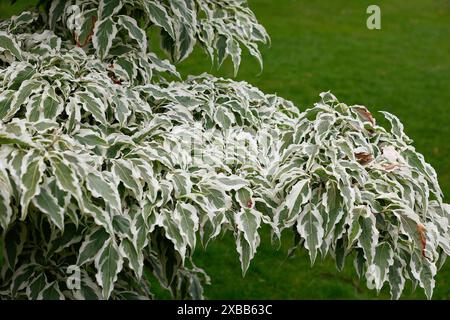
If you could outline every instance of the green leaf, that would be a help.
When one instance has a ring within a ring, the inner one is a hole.
[[[215,121],[218,126],[225,130],[229,129],[235,122],[235,117],[233,113],[226,108],[222,106],[218,106],[215,113],[214,118]]]
[[[388,279],[389,268],[393,265],[394,261],[394,253],[390,245],[386,242],[382,242],[377,246],[374,260],[373,264],[369,266],[366,273],[367,282],[368,288],[376,288],[377,291],[381,290],[385,281]]]
[[[102,291],[104,299],[109,299],[110,295],[114,288],[114,284],[117,280],[118,275],[122,269],[123,264],[123,260],[122,256],[119,251],[119,249],[113,240],[109,240],[102,250],[97,256],[95,260],[95,266],[97,270],[96,278],[97,282],[103,289]]]
[[[121,207],[119,195],[117,190],[113,184],[105,179],[101,174],[97,173],[89,173],[86,178],[87,187],[94,197],[103,199],[107,205],[114,209],[118,212],[121,212]]]
[[[404,267],[404,263],[403,262],[400,258],[396,257],[394,257],[394,263],[390,266],[389,271],[388,277],[388,282],[390,286],[390,291],[392,299],[398,300],[400,298],[401,294],[403,291],[405,283],[405,278],[403,274]]]
[[[226,58],[228,54],[227,47],[227,39],[225,36],[221,35],[219,35],[216,43],[218,55],[218,66],[220,67]]]
[[[175,35],[174,30],[172,24],[172,19],[167,12],[166,8],[158,2],[154,1],[145,1],[146,6],[145,8],[149,18],[154,24],[162,28],[169,34],[172,39],[175,39]]]
[[[128,118],[131,114],[131,110],[129,108],[128,104],[128,100],[117,96],[113,96],[112,98],[115,105],[115,112],[114,114],[117,121],[119,121],[120,125],[123,126],[125,125]],[[131,80],[133,79],[133,75],[129,73],[129,76]]]
[[[33,66],[27,63],[22,64],[23,68],[24,69],[17,67],[18,74],[17,72],[17,74],[14,78],[10,79],[9,86],[8,88],[12,90],[18,90],[23,82],[32,78],[36,73],[37,72]]]
[[[80,183],[76,174],[72,167],[68,161],[61,157],[56,153],[50,155],[50,162],[52,169],[52,171],[56,179],[58,186],[63,190],[70,193],[78,201],[81,206],[82,204],[80,199],[81,195]]]
[[[41,91],[43,84],[41,81],[30,79],[32,80],[27,80],[22,83],[20,87],[16,92],[13,100],[11,104],[9,109],[3,118],[4,121],[11,119],[17,112],[23,104],[24,104],[29,100],[32,95]]]
[[[57,282],[56,281],[46,285],[46,286],[39,294],[37,298],[39,300],[65,300],[64,294],[61,291]]]
[[[11,182],[7,173],[2,167],[0,162],[0,226],[4,229],[2,230],[7,230],[9,224],[13,216],[13,212],[11,204],[11,199],[13,191],[12,189]]]
[[[84,12],[83,13],[83,21],[79,32],[76,39],[79,46],[84,46],[88,44],[88,43],[91,39],[93,32],[94,27],[97,20],[97,11],[96,9],[92,9],[92,10]]]
[[[409,141],[404,132],[404,127],[403,125],[397,117],[392,114],[388,112],[381,111],[385,118],[390,122],[391,126],[391,133],[395,136],[403,140],[408,141]]]
[[[138,173],[131,163],[124,160],[120,159],[118,160],[114,160],[113,163],[112,170],[118,178],[123,183],[125,187],[131,190],[137,200],[142,200],[142,186],[139,180],[139,175]]]
[[[248,186],[249,182],[242,178],[236,175],[227,175],[221,173],[209,176],[208,176],[203,180],[204,184],[212,187],[221,189],[225,191],[238,190],[243,187]]]
[[[81,278],[80,289],[75,291],[74,294],[74,298],[78,300],[99,300],[103,299],[101,289],[90,277],[86,272],[83,272]]]
[[[359,217],[359,223],[361,227],[361,233],[358,239],[358,245],[363,249],[367,263],[372,264],[374,260],[376,251],[376,247],[378,243],[378,239],[379,233],[376,227],[376,221],[374,215],[369,211],[366,212],[368,213]]]
[[[75,139],[81,143],[89,147],[106,147],[108,146],[108,142],[101,136],[101,134],[93,130],[87,129],[80,129],[74,136]]]
[[[12,102],[15,96],[15,91],[11,90],[6,90],[0,93],[0,119],[3,119],[9,111],[11,107]]]
[[[173,183],[176,198],[190,194],[192,189],[192,182],[191,182],[189,174],[188,174],[184,172],[176,171],[172,173],[170,173],[166,176],[167,180],[172,181]]]
[[[15,56],[17,60],[21,61],[23,60],[22,53],[20,46],[17,44],[12,35],[4,32],[0,31],[0,48],[2,48],[9,51],[11,54]]]
[[[97,228],[92,229],[91,233],[86,237],[79,250],[78,260],[77,261],[77,265],[81,266],[84,264],[94,260],[101,250],[105,245],[110,238],[110,235],[106,232],[104,228],[100,227],[95,227]]]
[[[242,270],[243,274],[245,274],[249,266],[250,261],[254,256],[258,247],[260,242],[260,238],[258,232],[261,222],[261,217],[260,213],[252,209],[248,208],[242,208],[240,212],[235,215],[235,219],[236,225],[239,231],[237,241],[237,250],[240,256]]]
[[[67,248],[73,244],[79,243],[80,241],[85,235],[81,234],[81,233],[76,224],[66,222],[62,235],[58,233],[52,241],[50,242],[49,246],[50,248],[48,252],[51,253],[58,253]]]
[[[50,221],[54,223],[59,229],[63,231],[64,227],[64,208],[59,205],[57,199],[47,188],[47,186],[40,187],[40,192],[34,197],[33,201],[34,205],[38,208],[49,217]]]
[[[36,271],[36,263],[24,263],[19,266],[13,271],[10,287],[12,297],[17,298],[19,291],[26,289],[26,287],[30,285],[30,283],[33,278]]]
[[[343,206],[342,201],[342,197],[338,189],[336,184],[330,180],[327,183],[326,189],[327,189],[324,199],[325,199],[327,216],[325,230],[326,236],[331,236],[334,230],[337,223],[340,222],[344,214]]]
[[[112,232],[113,227],[112,226],[112,221],[111,212],[107,211],[98,205],[93,204],[93,200],[87,193],[87,191],[83,190],[82,200],[83,202],[83,207],[84,211],[92,217],[97,225],[102,226],[107,230]]]
[[[60,19],[64,12],[64,9],[66,5],[66,0],[53,0],[50,7],[49,12],[49,25],[51,30],[54,30],[56,26],[57,21]]]
[[[136,40],[142,51],[144,54],[147,50],[147,37],[144,31],[137,24],[136,20],[128,16],[122,15],[121,14],[118,18],[118,24],[125,28],[128,32],[129,36],[133,39]]]
[[[45,168],[44,160],[42,156],[36,151],[31,152],[24,157],[21,169],[21,184],[20,186],[22,191],[21,196],[20,202],[22,210],[21,217],[22,221],[26,217],[28,210],[28,206],[31,199],[35,197],[40,191],[40,183],[42,179]]]
[[[11,19],[12,22],[9,28],[9,32],[16,31],[21,27],[24,27],[30,24],[36,20],[38,16],[36,13],[33,13],[28,11],[24,11],[17,16],[13,16]]]
[[[419,285],[423,288],[428,299],[431,299],[433,292],[435,284],[434,276],[436,275],[437,269],[435,265],[429,261],[424,257],[423,257],[421,253],[416,251],[417,252],[412,253],[411,258],[410,265],[411,269],[411,273],[415,279],[419,282]]]
[[[324,233],[323,224],[323,220],[319,212],[316,207],[312,207],[311,205],[307,205],[304,209],[300,215],[297,220],[297,230],[300,236],[305,239],[304,243],[305,247],[309,252],[310,257],[311,261],[311,265],[314,264],[315,260],[317,256],[317,250],[321,247],[323,239]]]
[[[174,245],[176,252],[177,250],[184,261],[186,250],[186,246],[187,244],[183,236],[180,231],[179,226],[172,218],[172,214],[169,210],[163,209],[161,211],[161,224],[165,231],[166,236]]]
[[[113,39],[115,39],[117,33],[117,29],[116,25],[110,17],[105,19],[97,22],[94,29],[93,45],[96,50],[98,56],[103,60],[107,56],[110,49],[112,45]]]
[[[43,291],[46,287],[48,283],[45,273],[41,273],[36,277],[34,279],[26,289],[27,295],[29,300],[34,300],[38,299],[39,295],[43,295]]]
[[[107,122],[105,114],[106,108],[103,102],[98,98],[87,92],[79,92],[77,95],[83,107],[83,109],[90,113],[91,113],[95,120],[101,123],[106,125]]]
[[[137,278],[141,278],[142,276],[143,269],[144,263],[144,256],[142,251],[140,250],[138,251],[132,241],[127,238],[124,238],[121,242],[120,246],[120,250],[123,256],[127,258],[129,266],[135,273]]]
[[[203,289],[203,287],[199,278],[197,275],[194,274],[190,276],[189,281],[189,293],[193,300],[204,300]]]
[[[253,193],[251,189],[246,187],[245,187],[238,190],[237,189],[236,195],[236,199],[239,203],[241,207],[245,207],[250,208],[254,206],[254,202],[252,198],[253,197]]]
[[[234,70],[234,76],[236,77],[237,75],[241,60],[241,55],[242,51],[239,45],[238,41],[237,41],[232,38],[227,38],[227,51],[231,56],[233,64]]]
[[[189,28],[186,24],[182,23],[177,25],[178,29],[176,35],[176,53],[177,61],[180,62],[186,58],[193,50],[195,43],[195,38],[191,28]]]
[[[50,119],[54,120],[63,110],[63,104],[58,100],[54,90],[52,87],[47,87],[47,88],[44,92],[41,102],[41,110],[43,110],[43,115],[46,119]]]
[[[123,5],[121,0],[101,0],[99,1],[99,5],[98,16],[101,18],[98,20],[104,20],[102,19],[108,18],[114,15],[120,11]]]
[[[33,143],[28,135],[17,136],[12,134],[4,133],[0,133],[0,145],[16,144],[16,145],[24,147],[28,147],[33,146]]]
[[[181,234],[192,250],[194,251],[196,243],[196,233],[198,230],[198,226],[199,220],[196,208],[190,204],[179,202],[178,201],[173,215],[173,219],[177,222]]]
[[[13,228],[9,229],[4,236],[2,243],[3,246],[2,251],[4,255],[4,258],[8,265],[11,270],[15,270],[16,265],[21,254],[26,240],[27,240],[27,235],[28,231],[25,224],[19,223]]]
[[[311,195],[311,190],[308,178],[297,182],[291,189],[285,200],[285,205],[288,209],[288,214],[284,221],[279,221],[287,225],[293,222],[300,213],[303,205],[307,203],[310,199]]]

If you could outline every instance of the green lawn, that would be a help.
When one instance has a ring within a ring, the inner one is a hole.
[[[446,142],[450,133],[450,0],[392,0],[388,1],[344,0],[313,1],[309,0],[250,0],[250,4],[260,21],[267,29],[272,39],[271,47],[263,47],[264,70],[260,75],[256,61],[246,55],[237,79],[245,80],[267,92],[274,92],[295,102],[302,111],[316,101],[320,92],[330,90],[341,100],[349,104],[363,104],[373,111],[386,110],[399,116],[416,147],[437,170],[446,199],[450,201],[450,143]],[[306,253],[301,253],[293,259],[286,259],[286,253],[292,237],[288,233],[280,247],[270,245],[269,234],[264,232],[261,246],[245,278],[241,276],[239,261],[230,234],[212,243],[206,251],[198,250],[196,256],[197,264],[205,269],[211,277],[213,285],[206,287],[207,298],[237,299],[241,298],[264,299],[377,299],[376,292],[365,289],[365,284],[358,281],[350,259],[342,273],[337,272],[330,258],[311,267]],[[206,56],[198,49],[193,56],[179,66],[183,75],[200,73],[205,71],[228,77],[233,76],[230,61],[219,71],[209,68]],[[450,262],[438,273],[434,299],[450,299]],[[366,28],[366,7],[374,3],[380,4],[382,14],[382,29],[371,31]],[[409,286],[402,298],[416,299],[425,297],[421,289],[413,292]],[[0,0],[0,17],[8,16],[12,12],[8,5]],[[387,287],[378,298],[389,298]],[[19,6],[25,6],[27,1],[19,1]],[[374,113],[378,119],[381,115]]]

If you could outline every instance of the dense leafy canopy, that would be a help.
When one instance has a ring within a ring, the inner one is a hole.
[[[274,95],[268,95],[246,83],[217,78],[206,74],[181,80],[173,63],[184,60],[198,43],[219,66],[229,55],[237,72],[243,47],[261,61],[258,44],[268,42],[268,35],[242,0],[145,0],[41,1],[41,13],[26,12],[0,23],[0,221],[3,263],[0,275],[0,297],[6,298],[53,299],[107,299],[154,298],[147,278],[154,277],[177,298],[203,298],[202,283],[210,281],[204,271],[194,265],[192,254],[200,241],[203,246],[224,232],[233,231],[243,271],[247,270],[260,242],[259,230],[263,224],[271,228],[274,239],[279,239],[284,229],[293,229],[298,235],[294,248],[306,247],[313,263],[320,256],[332,255],[341,269],[347,256],[351,256],[359,275],[366,278],[368,287],[380,290],[387,281],[393,298],[399,298],[407,278],[421,286],[429,298],[432,294],[435,274],[450,253],[449,208],[444,202],[435,171],[413,147],[399,120],[388,112],[383,114],[390,123],[389,131],[379,125],[364,106],[346,106],[329,93],[322,93],[320,102],[301,113],[292,103]],[[67,284],[68,272],[75,266],[81,270],[80,288],[73,289]],[[157,40],[172,62],[159,58],[154,47]]]

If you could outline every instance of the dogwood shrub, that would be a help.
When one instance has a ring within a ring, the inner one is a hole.
[[[269,225],[274,239],[279,239],[285,229],[293,229],[297,235],[294,248],[306,247],[313,264],[318,255],[331,255],[341,269],[347,256],[352,258],[359,276],[365,278],[369,287],[380,290],[387,281],[393,298],[399,299],[407,279],[421,286],[430,299],[434,286],[434,275],[450,253],[449,210],[443,199],[435,171],[413,147],[399,120],[393,114],[383,113],[391,126],[387,129],[379,126],[370,112],[363,106],[349,106],[339,101],[330,93],[322,93],[320,102],[301,112],[290,102],[271,94],[265,94],[248,83],[213,77],[207,74],[181,79],[173,63],[186,59],[196,44],[202,47],[217,66],[230,56],[237,73],[243,47],[261,62],[258,44],[268,42],[267,34],[243,0],[81,0],[57,1],[43,0],[37,12],[25,12],[0,23],[0,221],[2,249],[0,297],[10,299],[110,299],[154,298],[148,279],[154,278],[177,298],[203,299],[202,284],[210,281],[206,273],[195,265],[192,256],[199,242],[203,246],[225,232],[233,232],[244,275],[260,243],[259,228]],[[72,287],[67,280],[73,270],[79,270],[79,281]],[[160,58],[155,48],[158,42],[171,61]]]

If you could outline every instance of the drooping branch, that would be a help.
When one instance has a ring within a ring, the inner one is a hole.
[[[246,83],[203,75],[170,82],[169,75],[177,75],[175,66],[150,51],[152,40],[147,38],[147,27],[156,25],[173,39],[168,47],[174,60],[183,60],[197,40],[220,61],[228,52],[237,68],[241,50],[228,48],[237,42],[255,49],[256,43],[268,39],[243,1],[172,1],[99,1],[47,1],[48,21],[38,14],[24,13],[0,24],[0,222],[5,263],[2,267],[0,293],[4,298],[152,298],[144,268],[177,298],[202,298],[201,282],[209,281],[204,272],[195,266],[192,255],[200,240],[203,246],[228,230],[234,234],[243,272],[247,270],[260,242],[259,229],[264,224],[270,227],[275,237],[281,237],[284,229],[295,229],[301,245],[308,249],[312,264],[319,255],[331,255],[342,265],[345,257],[354,254],[357,272],[366,278],[368,286],[380,290],[387,281],[393,298],[399,298],[407,278],[418,283],[431,298],[437,266],[450,251],[448,217],[448,205],[444,204],[435,171],[413,147],[399,120],[389,113],[383,113],[392,128],[388,130],[376,124],[375,118],[364,106],[346,106],[329,93],[322,94],[320,102],[301,113],[292,103],[274,95],[266,94]],[[67,288],[67,267],[78,267],[82,276],[80,289]]]

